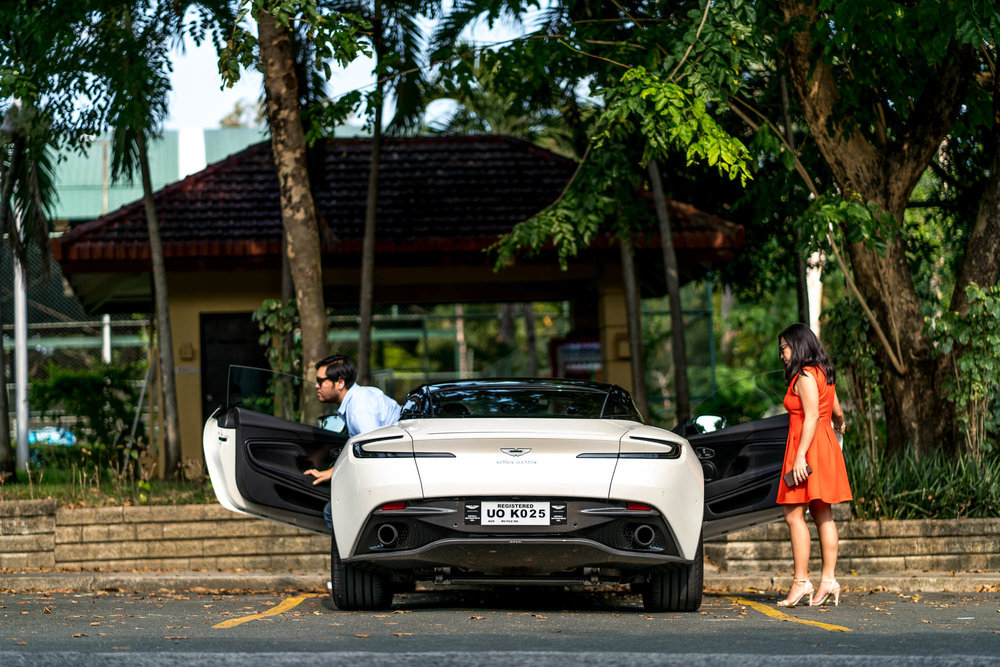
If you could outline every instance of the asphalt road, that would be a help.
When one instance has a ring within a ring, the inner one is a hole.
[[[797,608],[780,612],[773,604],[775,593],[707,594],[699,613],[644,613],[639,597],[616,590],[578,591],[501,589],[497,591],[423,592],[397,596],[394,609],[386,612],[347,612],[331,609],[326,595],[218,595],[209,593],[134,595],[61,593],[0,595],[0,665],[173,665],[322,664],[349,660],[350,665],[421,665],[536,664],[572,666],[746,664],[885,664],[1000,665],[1000,593],[903,595],[881,592],[845,592],[839,607]]]

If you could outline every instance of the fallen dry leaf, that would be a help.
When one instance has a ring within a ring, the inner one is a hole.
[[[100,626],[101,624],[101,622],[92,622],[88,625],[93,626]]]
[[[84,633],[76,633],[71,636],[74,638],[84,637],[88,636]]]
[[[47,607],[43,607],[43,612],[46,614],[50,614],[52,613],[52,609],[51,608],[46,606]]]
[[[186,636],[185,636],[165,636],[164,639],[169,640],[186,640],[190,638]]]
[[[370,634],[355,634],[355,637],[360,638],[369,638],[370,636]]]
[[[481,616],[470,616],[470,619],[473,620],[485,620],[485,617]]]
[[[414,634],[410,632],[394,632],[393,635],[396,636],[411,636]]]

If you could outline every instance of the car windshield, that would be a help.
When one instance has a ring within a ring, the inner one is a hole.
[[[601,418],[608,394],[604,391],[591,390],[569,387],[492,387],[445,388],[430,392],[435,417],[454,417],[577,418]]]

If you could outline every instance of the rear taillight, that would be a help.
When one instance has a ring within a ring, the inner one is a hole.
[[[390,502],[382,505],[380,509],[383,511],[388,511],[401,510],[405,509],[405,502]]]

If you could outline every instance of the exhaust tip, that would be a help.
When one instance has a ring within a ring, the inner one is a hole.
[[[376,536],[381,546],[386,547],[391,547],[395,546],[399,538],[399,532],[395,526],[387,523],[379,526],[376,532]]]
[[[647,524],[642,524],[635,528],[632,535],[632,541],[635,546],[639,548],[647,548],[653,544],[656,536],[656,532],[654,528]]]

